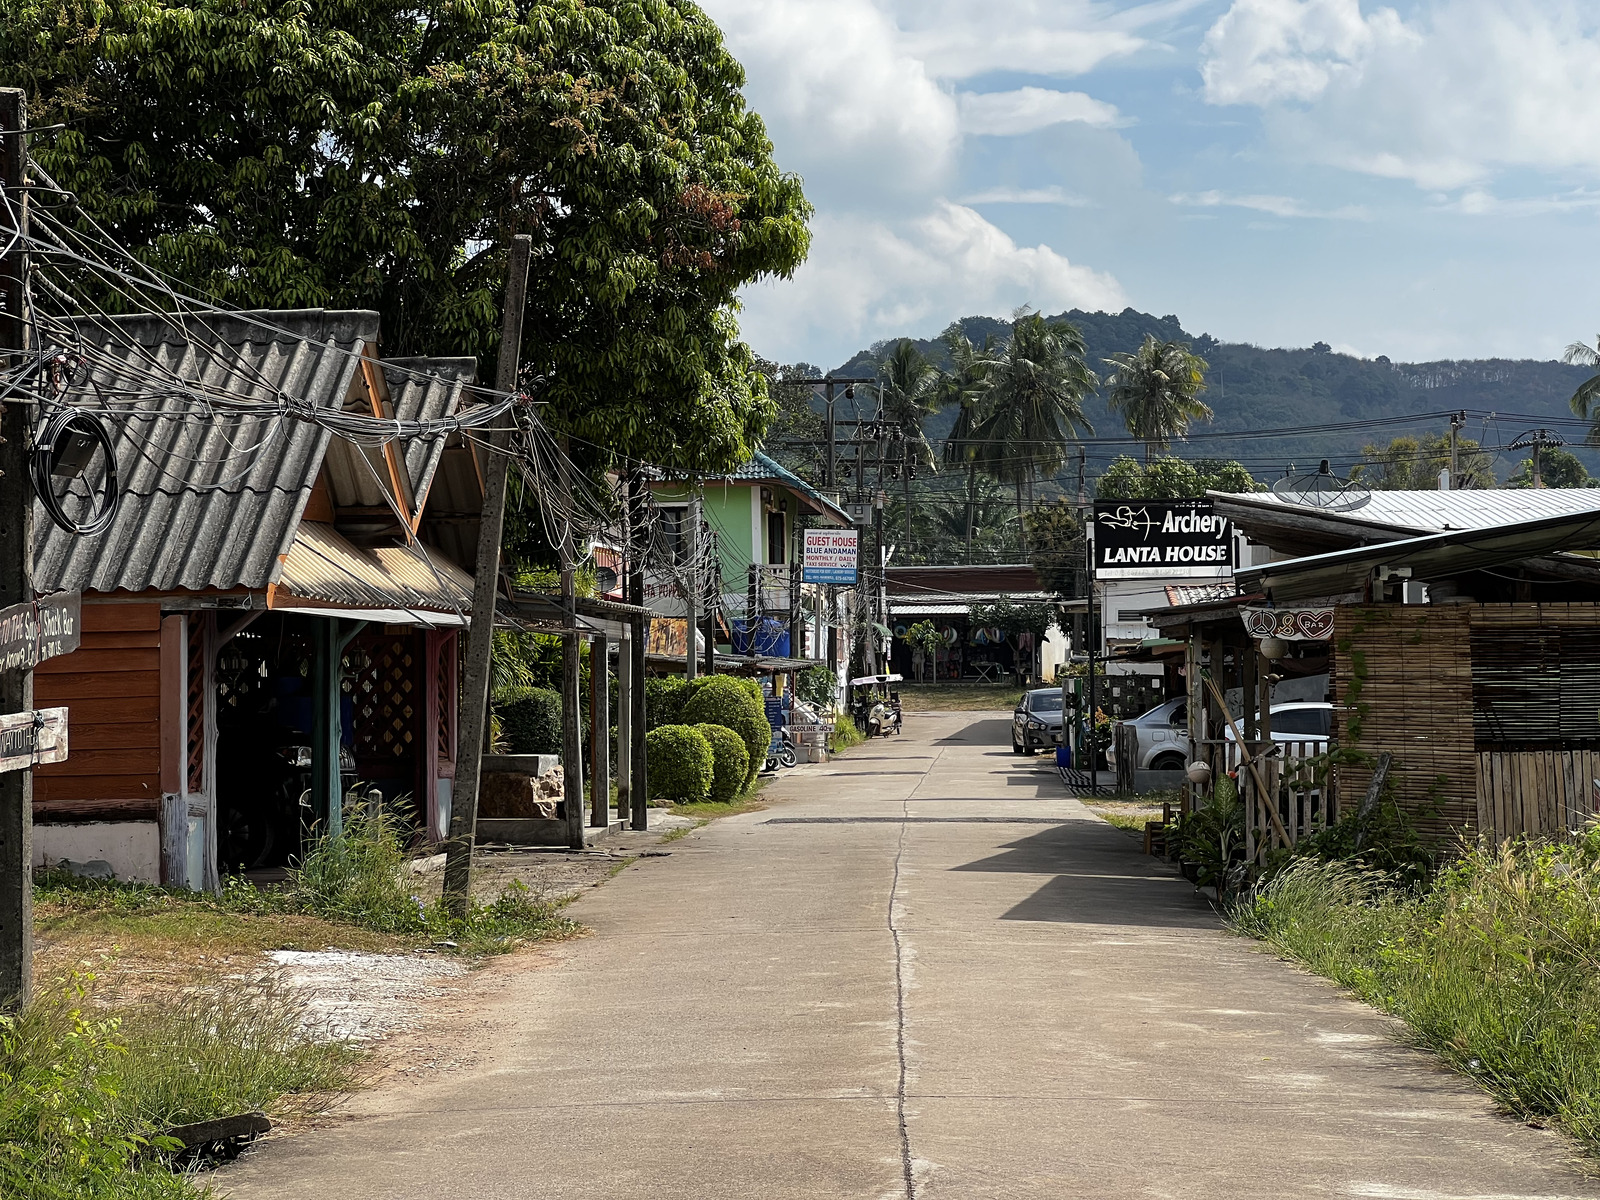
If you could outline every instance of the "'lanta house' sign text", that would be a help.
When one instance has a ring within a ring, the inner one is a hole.
[[[1174,578],[1226,578],[1232,575],[1235,563],[1235,544],[1230,520],[1215,514],[1210,500],[1170,500],[1162,501],[1105,501],[1094,504],[1093,546],[1095,577],[1101,579]]]

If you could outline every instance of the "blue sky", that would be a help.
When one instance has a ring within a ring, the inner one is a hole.
[[[1192,331],[1270,346],[1304,346],[1320,339],[1352,353],[1412,360],[1497,356],[1549,358],[1600,329],[1600,4],[1552,0],[1413,0],[1388,7],[1365,0],[1160,0],[1138,4],[1076,0],[701,0],[748,71],[750,103],[766,118],[782,166],[801,173],[817,209],[812,256],[793,281],[764,282],[747,291],[742,321],[747,339],[764,356],[834,366],[873,340],[903,334],[930,336],[960,314],[1006,315],[1019,306],[1175,312]]]

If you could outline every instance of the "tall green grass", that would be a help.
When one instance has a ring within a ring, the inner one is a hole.
[[[1233,925],[1349,988],[1371,1004],[1403,1019],[1415,1040],[1488,1089],[1512,1114],[1565,1128],[1592,1153],[1600,1153],[1600,831],[1562,844],[1524,842],[1471,848],[1426,888],[1400,874],[1309,857],[1292,862],[1232,911]]]
[[[89,1001],[92,976],[77,975],[42,993],[17,1016],[0,1017],[0,1195],[10,1200],[110,1200],[173,1200],[196,1195],[188,1180],[165,1167],[161,1153],[176,1146],[162,1132],[171,1127],[260,1109],[279,1110],[287,1094],[341,1090],[350,1084],[355,1054],[344,1047],[315,1044],[303,1034],[297,1004],[268,985],[216,980],[108,1015],[96,1012]]]

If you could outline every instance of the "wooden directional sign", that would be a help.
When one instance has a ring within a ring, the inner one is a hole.
[[[36,764],[66,761],[68,756],[67,709],[63,706],[0,716],[0,772],[24,769]]]
[[[56,594],[34,602],[15,605],[0,611],[0,671],[30,670],[46,659],[69,653],[79,647],[81,635],[81,595],[78,591]]]

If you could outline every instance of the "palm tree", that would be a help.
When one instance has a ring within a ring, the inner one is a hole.
[[[1018,314],[1013,321],[1011,339],[993,355],[985,376],[988,386],[985,412],[973,432],[978,449],[978,467],[988,475],[1013,487],[1020,522],[1024,509],[1024,487],[1030,495],[1035,478],[1058,471],[1067,459],[1069,445],[1093,429],[1083,410],[1083,401],[1097,387],[1099,380],[1084,362],[1085,344],[1079,330],[1067,323],[1048,325],[1039,314]],[[1027,549],[1023,530],[1023,551]]]
[[[909,549],[911,539],[911,512],[910,495],[913,464],[933,468],[936,460],[923,428],[923,420],[937,410],[941,403],[940,388],[942,372],[921,353],[910,339],[903,337],[880,363],[880,419],[893,425],[904,448],[901,464],[903,491],[902,535]]]
[[[1600,372],[1580,385],[1571,398],[1570,405],[1573,412],[1581,418],[1591,421],[1591,426],[1586,440],[1591,444],[1600,444]],[[1563,355],[1563,362],[1592,366],[1600,366],[1600,336],[1596,336],[1596,345],[1591,347],[1581,342],[1569,344]]]
[[[1114,369],[1107,379],[1109,408],[1123,413],[1129,434],[1144,441],[1147,465],[1155,451],[1167,452],[1173,439],[1186,435],[1191,420],[1210,420],[1213,411],[1196,397],[1205,387],[1206,361],[1190,351],[1189,343],[1159,340],[1148,334],[1139,349],[1132,353],[1118,353],[1104,361]]]
[[[939,384],[940,405],[956,403],[961,407],[942,451],[945,465],[959,467],[966,472],[966,501],[963,522],[966,562],[972,561],[979,445],[974,434],[987,412],[989,372],[994,360],[990,341],[987,336],[981,349],[974,346],[954,322],[941,336],[952,361],[952,369],[943,375]]]

